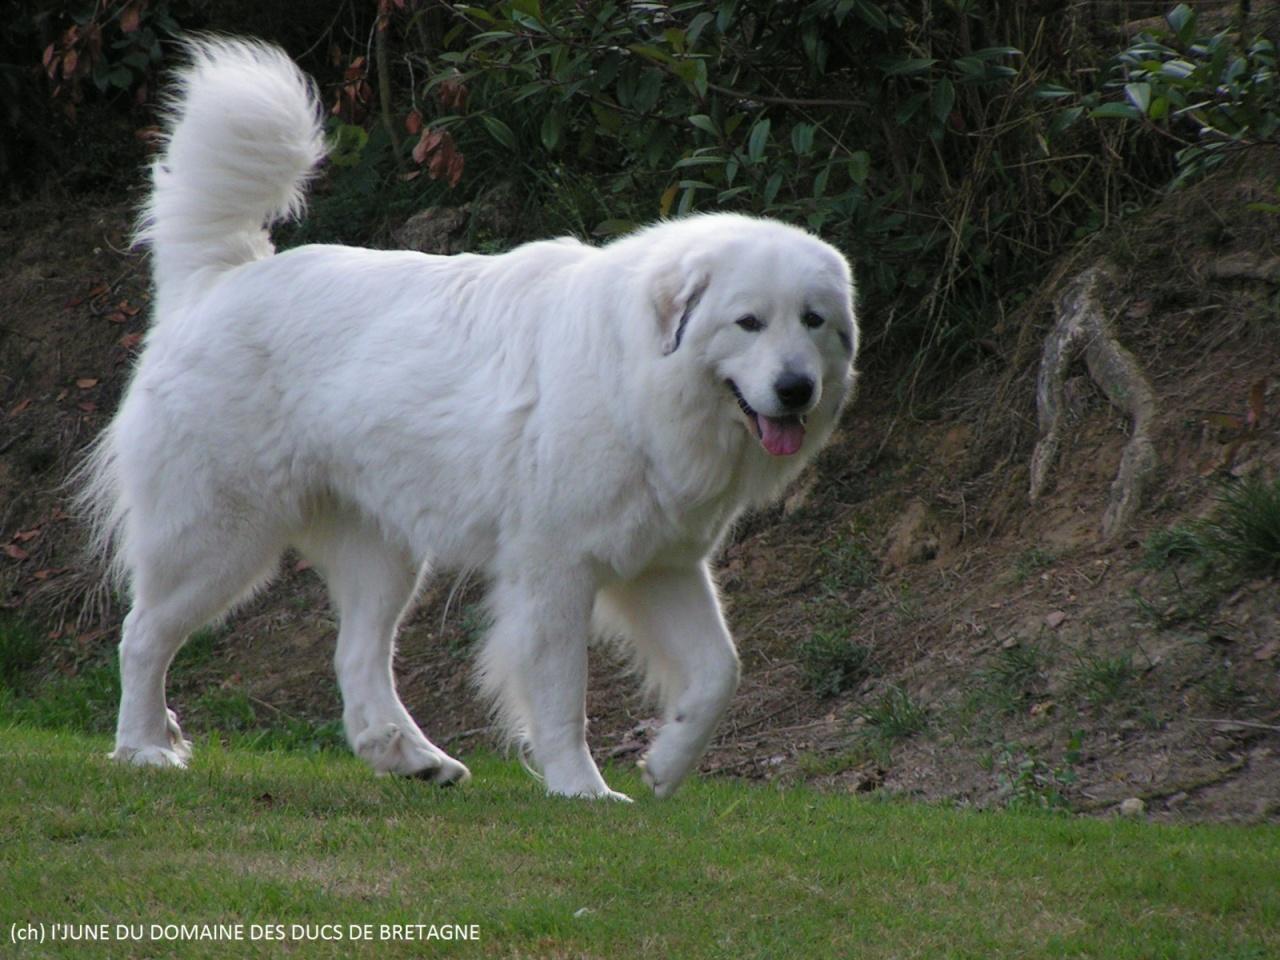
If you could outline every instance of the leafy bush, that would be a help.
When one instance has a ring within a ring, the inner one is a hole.
[[[1037,84],[1011,36],[1032,43],[1041,28],[1018,3],[907,3],[896,0],[809,0],[787,4],[726,0],[713,6],[701,2],[584,4],[565,0],[507,0],[385,12],[378,43],[399,51],[374,58],[412,74],[409,104],[402,95],[379,126],[407,137],[394,149],[404,170],[434,196],[451,182],[460,201],[500,178],[519,180],[523,194],[540,198],[544,222],[531,232],[578,231],[608,236],[659,216],[732,208],[807,224],[855,256],[867,315],[887,318],[871,331],[889,354],[917,355],[935,365],[959,365],[983,354],[981,342],[1001,320],[1009,287],[1036,277],[1034,250],[1050,253],[1079,228],[1072,191],[1047,185],[1079,181],[1074,157],[1060,160],[1048,147],[1048,114],[1031,95]],[[1062,60],[1049,42],[1039,44],[1037,56]],[[1036,215],[1051,208],[1062,211],[1056,220]]]
[[[1269,38],[1258,36],[1246,41],[1227,28],[1208,35],[1201,32],[1198,13],[1185,3],[1175,7],[1166,15],[1167,30],[1140,33],[1111,63],[1106,86],[1111,96],[1102,104],[1092,99],[1091,116],[1135,120],[1177,140],[1175,186],[1200,176],[1217,166],[1234,150],[1255,145],[1280,143],[1280,84],[1276,72],[1276,46]],[[1084,106],[1070,108],[1077,116]]]

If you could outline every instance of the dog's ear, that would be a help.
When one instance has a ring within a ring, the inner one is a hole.
[[[670,355],[680,346],[690,316],[710,283],[710,274],[705,268],[686,263],[666,270],[660,276],[654,290],[654,306],[660,329],[663,355]]]

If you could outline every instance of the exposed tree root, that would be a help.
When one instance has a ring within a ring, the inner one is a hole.
[[[1101,523],[1102,540],[1110,541],[1126,529],[1140,505],[1159,461],[1151,435],[1157,407],[1154,391],[1136,358],[1117,341],[1107,316],[1114,311],[1114,278],[1106,265],[1094,265],[1070,282],[1058,302],[1058,321],[1044,343],[1036,391],[1040,437],[1032,456],[1030,494],[1033,502],[1043,494],[1059,451],[1066,407],[1064,388],[1066,373],[1082,353],[1091,378],[1102,388],[1111,403],[1130,417],[1132,427]]]
[[[1243,251],[1221,256],[1204,265],[1202,273],[1208,278],[1222,280],[1251,280],[1272,283],[1280,283],[1280,257],[1266,256],[1247,251]]]

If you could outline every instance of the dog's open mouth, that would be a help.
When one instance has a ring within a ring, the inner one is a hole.
[[[763,415],[753,409],[732,380],[726,380],[725,383],[732,393],[739,407],[745,415],[756,436],[766,451],[775,456],[789,456],[799,451],[805,437],[805,423],[803,415],[788,415],[780,418]]]

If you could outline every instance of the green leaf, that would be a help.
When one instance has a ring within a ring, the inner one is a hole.
[[[1120,101],[1113,104],[1103,104],[1089,111],[1089,116],[1097,120],[1137,120],[1143,117],[1132,104],[1120,104]]]
[[[801,122],[794,125],[791,132],[791,139],[794,152],[800,156],[808,155],[812,150],[814,141],[815,125]]]
[[[890,25],[888,16],[879,5],[869,0],[857,0],[853,5],[853,9],[856,14],[864,23],[881,32],[886,32]]]
[[[1101,105],[1090,112],[1090,117],[1098,119],[1140,119],[1141,113],[1130,103],[1110,102]]]
[[[951,64],[961,75],[958,80],[963,83],[972,83],[985,80],[987,76],[987,64],[983,61],[971,56],[967,56],[954,59]]]
[[[869,176],[870,170],[870,155],[865,151],[856,151],[850,155],[847,165],[849,178],[856,184],[861,185],[865,183]]]
[[[694,86],[696,91],[699,96],[705,98],[707,95],[709,84],[708,75],[707,60],[699,58],[695,61],[696,67],[694,81]]]
[[[770,127],[770,119],[763,118],[754,124],[748,139],[748,157],[751,163],[758,163],[763,157],[768,138]]]
[[[1192,76],[1196,70],[1196,65],[1184,59],[1175,59],[1160,64],[1159,70],[1162,75],[1177,80],[1183,80]]]
[[[497,117],[490,115],[484,115],[481,120],[492,137],[502,145],[513,151],[516,149],[516,138],[510,127]]]
[[[677,75],[697,92],[699,96],[704,96],[707,88],[707,72],[705,60],[699,58],[679,60],[674,63],[673,70]]]
[[[591,109],[600,127],[610,134],[617,134],[622,128],[623,123],[621,115],[616,111],[597,103],[592,103]]]
[[[334,131],[329,143],[328,161],[339,167],[349,167],[357,165],[360,161],[363,150],[368,141],[368,134],[362,127],[352,124],[342,124]]]
[[[633,53],[665,64],[671,64],[675,62],[672,55],[658,47],[648,44],[631,44],[628,47]]]
[[[719,137],[719,133],[714,123],[708,115],[702,114],[695,114],[688,117],[688,122],[696,128],[710,134],[714,137]]]
[[[729,25],[733,20],[736,13],[736,0],[721,0],[716,17],[716,22],[717,28],[721,33],[725,33]]]
[[[1149,111],[1151,99],[1151,87],[1148,82],[1126,83],[1124,90],[1127,98],[1140,113],[1145,114]]]
[[[681,168],[695,166],[722,165],[725,163],[725,157],[716,155],[703,155],[682,158],[675,163],[675,168]]]
[[[546,34],[546,29],[537,17],[521,12],[514,12],[511,19],[517,24],[535,32]]]
[[[1169,100],[1163,96],[1158,96],[1151,101],[1147,113],[1150,118],[1154,120],[1162,120],[1168,115],[1169,109]]]
[[[954,87],[950,79],[944,76],[934,85],[931,95],[933,117],[941,123],[945,123],[950,116],[955,100],[955,92]]]
[[[647,113],[654,109],[660,96],[663,76],[659,69],[647,69],[640,78],[636,88],[633,104],[633,108],[641,113]]]
[[[913,75],[926,72],[937,62],[936,58],[905,58],[891,61],[885,65],[883,71],[885,76]]]
[[[1166,15],[1166,20],[1180,43],[1186,44],[1190,39],[1195,28],[1196,14],[1187,4],[1181,3]]]
[[[832,165],[828,164],[822,168],[814,178],[813,187],[813,197],[817,199],[822,197],[826,191]]]
[[[973,52],[973,56],[982,60],[990,60],[1013,56],[1018,57],[1023,56],[1022,51],[1018,48],[1007,46],[992,47],[984,48]]]
[[[693,48],[702,32],[716,17],[712,14],[705,11],[696,15],[690,23],[686,32],[686,40],[688,47]]]
[[[783,181],[783,176],[781,172],[775,172],[768,180],[765,185],[763,193],[763,201],[766,207],[772,204],[778,193]]]
[[[541,7],[540,0],[511,0],[511,7],[513,14],[513,20],[515,13],[523,14],[538,21],[544,20]]]
[[[542,142],[548,151],[554,151],[558,145],[563,127],[563,118],[560,110],[551,110],[544,116],[540,132]]]
[[[687,216],[692,209],[694,196],[696,187],[686,187],[682,193],[677,208],[677,216]]]
[[[1045,83],[1038,86],[1033,95],[1037,98],[1042,99],[1061,99],[1074,96],[1076,92],[1061,85]]]
[[[904,124],[911,120],[931,95],[926,91],[920,91],[903,101],[895,112],[894,119],[899,125]]]
[[[637,225],[634,221],[625,219],[607,219],[597,224],[592,233],[596,236],[615,236],[631,232],[636,229]]]

